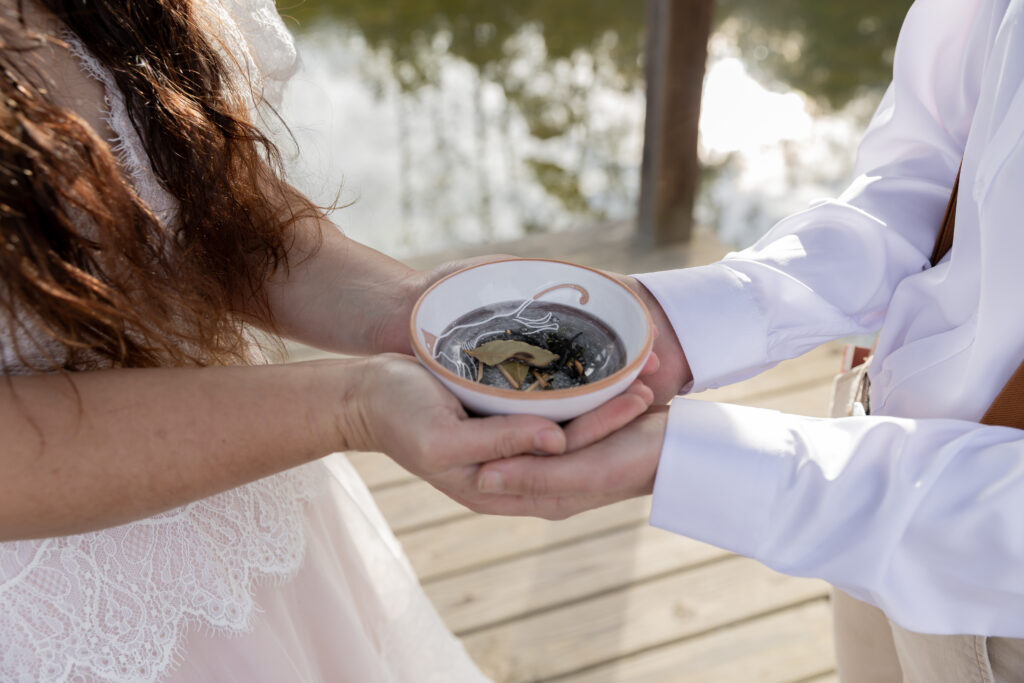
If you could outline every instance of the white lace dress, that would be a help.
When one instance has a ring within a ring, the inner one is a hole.
[[[456,683],[486,680],[446,628],[424,595],[409,564],[357,474],[341,454],[132,524],[76,536],[0,543],[0,681],[7,682],[291,681]],[[215,36],[272,103],[295,66],[294,47],[270,0],[195,0]],[[110,78],[75,41],[71,41],[86,71],[105,85],[108,123],[118,138],[112,141],[143,198],[166,220],[173,220],[175,204],[157,183],[124,110],[123,100]],[[11,373],[26,370],[7,354],[1,360]]]

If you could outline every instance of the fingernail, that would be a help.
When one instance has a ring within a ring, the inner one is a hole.
[[[484,493],[500,493],[504,491],[504,477],[500,472],[494,471],[486,471],[481,474],[478,483],[478,490]]]
[[[553,454],[561,453],[564,449],[565,445],[565,437],[561,430],[553,428],[548,428],[536,433],[534,445],[536,451]]]

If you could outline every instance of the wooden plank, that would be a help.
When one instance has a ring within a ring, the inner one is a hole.
[[[727,551],[642,524],[637,526],[460,574],[428,584],[426,591],[450,628],[459,635],[517,617],[623,587],[630,584],[728,556]]]
[[[751,559],[735,557],[656,580],[636,585],[583,602],[574,604],[471,634],[463,641],[471,655],[486,673],[502,683],[542,680],[611,662],[615,659],[801,603],[827,596],[829,587],[821,581],[789,577],[773,572]]]
[[[653,650],[594,669],[557,679],[560,683],[716,683],[790,683],[794,681],[805,683],[839,683],[834,673],[819,675],[833,666],[831,616],[827,600],[818,600],[804,605]]]
[[[438,578],[442,575],[478,567],[517,556],[557,546],[584,536],[595,535],[614,529],[646,522],[650,507],[649,496],[630,500],[580,514],[564,521],[553,522],[541,519],[475,515],[438,526],[403,534],[399,538],[421,581],[426,583]]]
[[[380,489],[373,494],[375,500],[393,531],[399,534],[475,514],[436,489],[425,481],[415,479],[408,482]]]

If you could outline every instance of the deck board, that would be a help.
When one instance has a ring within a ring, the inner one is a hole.
[[[487,673],[501,683],[517,683],[547,679],[620,658],[643,650],[825,596],[828,589],[822,582],[780,575],[747,558],[730,557],[717,562],[650,581],[633,584],[623,589],[522,619],[516,622],[476,632],[464,638],[467,649]]]
[[[440,576],[484,566],[563,544],[573,540],[644,522],[649,515],[650,498],[638,498],[586,512],[560,522],[524,517],[514,518],[478,515],[457,519],[445,525],[399,535],[399,539],[422,581],[429,581]]]
[[[727,556],[727,551],[641,524],[578,542],[562,545],[540,552],[425,584],[425,589],[451,629],[460,635],[494,624],[591,597],[669,573],[682,571]]]
[[[836,683],[825,585],[819,582],[783,577],[751,561],[647,526],[650,499],[635,499],[558,522],[526,518],[487,517],[467,511],[379,454],[355,454],[351,457],[401,541],[428,594],[451,629],[464,638],[469,653],[497,683],[526,681],[655,682]],[[709,391],[695,397],[820,416],[825,414],[831,378],[839,363],[838,345],[828,345],[738,385]]]
[[[826,600],[817,600],[808,604],[748,621],[626,658],[574,675],[553,679],[563,683],[706,683],[710,681],[717,683],[817,683],[838,682],[832,670],[830,612]]]
[[[354,454],[353,463],[366,478],[382,511],[395,529],[428,594],[451,629],[463,637],[469,652],[487,674],[499,683],[526,681],[655,682],[836,683],[825,584],[780,576],[754,562],[647,526],[649,498],[631,500],[555,523],[536,519],[479,516],[464,509],[378,454]],[[787,362],[753,380],[696,396],[702,400],[721,400],[818,416],[825,415],[831,380],[840,360],[837,346],[818,348],[800,360]]]
[[[438,525],[472,515],[470,511],[422,480],[413,479],[399,484],[377,489],[374,493],[375,500],[395,533],[400,535],[416,530]]]

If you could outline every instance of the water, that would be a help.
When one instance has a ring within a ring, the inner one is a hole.
[[[510,384],[497,367],[470,358],[465,352],[475,351],[482,345],[495,340],[511,340],[522,341],[552,352],[558,357],[521,383],[522,388],[532,384],[539,373],[545,380],[538,388],[562,389],[578,386],[605,378],[624,367],[626,360],[624,345],[619,337],[606,323],[583,311],[569,306],[529,299],[525,301],[509,301],[478,308],[461,316],[445,329],[436,342],[435,356],[442,365],[464,378],[492,386],[510,388]]]
[[[435,251],[459,244],[509,239],[536,232],[552,232],[635,217],[643,136],[644,96],[642,65],[643,4],[608,0],[521,0],[515,3],[462,0],[359,2],[352,0],[311,0],[292,8],[280,4],[297,39],[305,67],[288,92],[284,113],[301,145],[292,167],[298,186],[323,203],[337,199],[353,205],[334,213],[333,218],[350,236],[397,256]],[[748,243],[784,215],[841,190],[848,178],[857,141],[888,80],[896,31],[909,1],[866,0],[859,3],[822,3],[818,0],[718,0],[715,34],[711,39],[700,130],[703,171],[697,218],[730,244]]]

